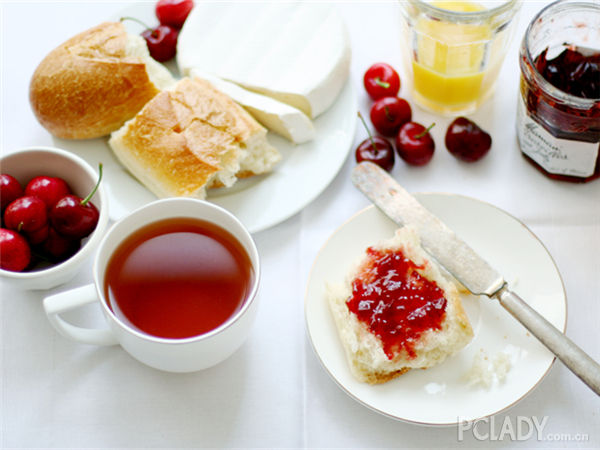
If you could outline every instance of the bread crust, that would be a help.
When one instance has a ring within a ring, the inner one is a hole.
[[[127,34],[124,25],[118,22],[105,22],[71,38],[49,53],[39,65],[33,74],[30,84],[29,96],[32,109],[37,119],[49,132],[58,137],[68,139],[85,139],[103,136],[121,127],[123,123],[132,117],[160,91],[151,81],[147,72],[145,62],[140,58],[126,55]]]

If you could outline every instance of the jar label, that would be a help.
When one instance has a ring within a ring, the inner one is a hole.
[[[599,144],[565,139],[556,138],[535,121],[529,117],[524,101],[520,97],[517,110],[517,134],[521,150],[528,156],[550,173],[580,177],[588,177],[594,173],[599,150]]]

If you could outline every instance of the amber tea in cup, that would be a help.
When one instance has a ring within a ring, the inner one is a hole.
[[[249,257],[243,247],[234,236],[214,223],[192,218],[170,218],[151,223],[137,230],[121,242],[112,255],[107,265],[103,289],[109,307],[122,322],[143,333],[161,338],[174,339],[188,338],[206,333],[220,326],[240,310],[251,293],[254,279],[253,267]]]

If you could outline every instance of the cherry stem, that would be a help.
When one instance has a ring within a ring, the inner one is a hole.
[[[125,20],[130,20],[135,22],[143,26],[146,30],[150,30],[151,31],[153,36],[155,37],[156,35],[156,30],[154,30],[148,26],[142,21],[136,18],[127,16],[126,17],[122,17],[120,18],[120,22],[122,22]]]
[[[371,141],[374,152],[377,153],[378,151],[375,142],[371,133],[360,111],[358,111],[358,116],[360,119],[368,134],[370,141]]]
[[[378,77],[376,77],[374,81],[375,81],[376,84],[386,89],[387,89],[390,87],[390,83],[383,81]]]
[[[99,165],[99,175],[98,180],[94,188],[88,196],[83,200],[79,203],[83,206],[87,205],[87,204],[91,199],[96,192],[99,186],[102,179],[103,171],[103,166],[101,162]]]
[[[429,126],[429,127],[419,134],[415,136],[415,139],[420,139],[426,135],[433,127],[434,125],[435,127],[435,122]]]

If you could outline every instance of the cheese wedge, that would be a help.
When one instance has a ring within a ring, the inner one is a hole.
[[[177,63],[182,74],[187,76],[194,68],[240,85],[245,88],[268,96],[301,110],[309,117],[314,118],[326,111],[334,102],[348,78],[351,55],[349,38],[344,24],[333,5],[313,2],[239,2],[233,7],[229,2],[198,2],[187,19],[179,35],[177,49]]]
[[[190,76],[201,78],[209,82],[219,90],[226,94],[243,107],[259,122],[268,129],[278,134],[294,143],[299,144],[313,140],[315,136],[315,129],[310,119],[301,111],[293,107],[269,97],[247,90],[237,85],[193,68],[190,72]]]

